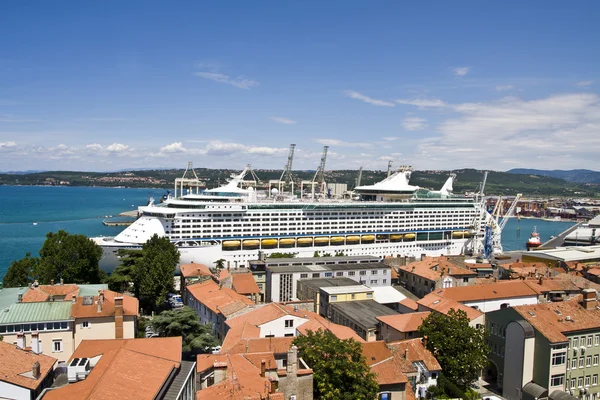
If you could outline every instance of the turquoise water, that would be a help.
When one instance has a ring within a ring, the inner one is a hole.
[[[11,261],[23,258],[28,251],[36,257],[44,241],[47,232],[55,232],[62,229],[70,233],[91,236],[114,236],[124,229],[123,227],[107,227],[102,224],[102,219],[107,215],[117,216],[120,212],[134,210],[140,205],[146,204],[149,194],[158,199],[166,192],[160,189],[142,189],[75,187],[2,186],[0,187],[0,277],[3,277]],[[525,244],[535,224],[543,242],[572,226],[573,222],[558,222],[528,219],[517,220],[513,218],[508,221],[502,236],[502,241],[505,251],[526,249]]]
[[[135,210],[140,205],[146,204],[150,193],[158,200],[167,191],[159,189],[98,188],[90,187],[53,187],[31,186],[0,186],[0,277],[3,277],[11,261],[23,258],[27,252],[31,252],[33,256],[37,256],[48,232],[55,232],[61,229],[73,234],[83,234],[89,236],[114,236],[124,229],[123,227],[107,227],[102,224],[102,219],[106,216],[116,216],[121,212]]]

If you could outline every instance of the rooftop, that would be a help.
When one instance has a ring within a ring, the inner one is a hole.
[[[37,389],[40,384],[53,369],[54,365],[57,361],[55,358],[22,350],[11,344],[0,341],[0,381],[2,381],[33,390]],[[32,369],[35,362],[40,363],[40,375],[37,379],[33,377]]]
[[[587,260],[600,259],[600,245],[595,245],[593,246],[578,246],[560,247],[553,249],[549,249],[537,250],[526,255],[530,256],[537,258],[564,261],[582,261]]]
[[[266,266],[276,266],[299,265],[312,265],[337,264],[360,263],[379,262],[381,258],[374,256],[342,256],[338,257],[303,257],[287,259],[267,259],[263,261],[250,261],[250,263],[255,264],[260,263]]]
[[[250,294],[260,293],[260,290],[255,280],[253,275],[250,273],[239,273],[232,275],[232,286],[235,291],[239,294],[247,295]]]
[[[88,399],[107,399],[112,398],[125,399],[154,399],[175,369],[179,369],[181,364],[181,349],[182,341],[181,337],[171,337],[167,338],[135,339],[95,340],[83,340],[71,358],[92,358],[101,356],[86,379],[47,392],[43,398],[45,400],[62,400],[67,398]]]
[[[21,287],[17,288],[4,288],[0,289],[0,311],[18,302],[19,294],[23,295],[30,289],[27,287]]]
[[[434,293],[442,297],[460,302],[465,302],[481,300],[508,299],[508,298],[537,296],[537,292],[533,289],[524,281],[512,281],[504,283],[492,283],[484,285],[478,285],[455,287],[437,290]]]
[[[102,293],[104,299],[99,312],[98,307],[99,296],[91,296],[77,297],[72,306],[71,314],[73,318],[87,318],[113,316],[115,313],[115,297],[123,297],[123,315],[128,316],[138,316],[139,302],[137,298],[131,296],[123,295],[113,291],[105,290]]]
[[[300,272],[313,273],[329,271],[367,270],[380,269],[391,269],[391,267],[380,262],[372,262],[368,263],[351,263],[343,264],[321,265],[300,265],[278,266],[267,266],[268,270],[274,273],[296,273]]]
[[[202,264],[190,263],[192,264],[184,264],[180,266],[181,276],[185,278],[189,277],[206,276],[211,276],[212,274],[210,270],[206,265]]]
[[[363,327],[370,328],[377,326],[378,322],[376,317],[384,315],[392,315],[397,314],[397,312],[372,300],[363,300],[359,301],[354,301],[335,303],[331,303],[329,307],[344,314]]]
[[[431,293],[418,301],[417,304],[427,309],[436,311],[446,315],[451,309],[464,311],[471,322],[475,319],[484,315],[482,312],[458,302],[455,300],[441,297],[435,293]]]
[[[513,310],[519,314],[552,343],[559,343],[567,341],[567,335],[580,331],[589,330],[600,330],[600,309],[596,308],[587,310],[575,300],[568,301],[531,305],[519,306],[513,307]]]
[[[385,304],[398,303],[407,298],[407,297],[399,291],[394,287],[390,286],[377,286],[372,288],[374,293],[374,300],[381,304]]]
[[[392,350],[404,355],[405,358],[412,363],[421,360],[429,371],[439,371],[442,369],[439,363],[435,357],[424,345],[421,338],[414,338],[416,339],[411,339],[394,342],[391,342],[387,344]],[[409,370],[404,372],[410,372]]]
[[[221,287],[216,283],[211,280],[191,285],[187,287],[187,291],[195,298],[216,314],[220,313],[224,315],[229,315],[254,304],[251,300],[231,289]]]
[[[427,257],[423,260],[410,263],[404,266],[400,266],[399,270],[419,276],[428,280],[435,281],[445,276],[476,276],[478,273],[471,270],[460,266],[447,257]]]
[[[323,287],[319,289],[328,294],[333,295],[351,293],[373,293],[373,289],[367,286],[358,284],[360,285],[344,286],[327,287]]]
[[[381,316],[376,317],[381,323],[388,325],[397,331],[405,333],[417,331],[421,325],[424,319],[425,319],[431,314],[428,310],[423,312],[419,312],[404,314]]]
[[[71,320],[71,311],[72,303],[69,301],[59,301],[55,302],[16,303],[0,311],[0,325],[8,324],[37,322],[60,321],[67,321]]]
[[[318,289],[324,287],[347,286],[360,285],[360,283],[347,277],[333,277],[331,278],[324,278],[304,279],[299,281],[299,285],[301,285],[315,289]]]

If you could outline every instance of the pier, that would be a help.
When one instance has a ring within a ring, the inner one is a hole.
[[[546,242],[541,245],[540,248],[554,248],[558,247],[563,246],[565,238],[565,237],[579,227],[582,223],[583,222],[579,222],[553,238],[552,238]]]

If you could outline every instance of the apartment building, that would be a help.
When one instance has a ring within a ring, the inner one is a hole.
[[[0,341],[0,399],[25,400],[31,400],[37,398],[44,388],[51,386],[53,382],[53,371],[58,359],[46,355],[38,354],[19,346],[23,345],[22,340],[17,347],[10,343]]]

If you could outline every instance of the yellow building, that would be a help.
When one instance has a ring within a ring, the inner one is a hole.
[[[328,317],[329,307],[330,304],[353,301],[368,300],[372,300],[374,296],[373,293],[373,289],[364,285],[358,285],[331,287],[322,287],[319,291],[320,295],[319,310],[320,315]]]

